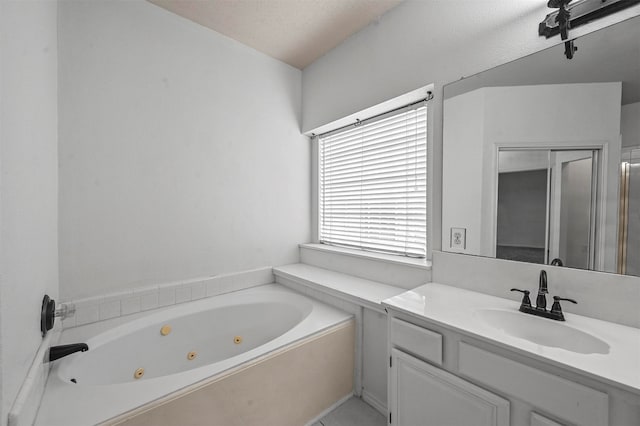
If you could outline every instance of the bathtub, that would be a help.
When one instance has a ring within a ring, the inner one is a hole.
[[[296,293],[278,284],[271,284],[175,306],[159,311],[106,321],[63,331],[59,343],[86,342],[91,350],[74,354],[53,362],[35,425],[90,425],[109,421],[123,414],[184,391],[205,382],[224,376],[304,340],[351,320],[351,315]]]

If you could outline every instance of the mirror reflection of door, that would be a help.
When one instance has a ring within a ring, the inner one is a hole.
[[[618,254],[618,273],[640,276],[640,148],[629,149],[624,155],[621,167],[620,222],[619,220],[620,232]]]
[[[627,242],[626,265],[626,273],[632,275],[640,276],[640,159],[638,159],[629,164],[628,209],[628,225]]]
[[[498,156],[498,191],[496,253],[497,258],[537,263],[546,263],[548,196],[549,154],[548,150],[500,150]]]
[[[501,149],[498,154],[498,181],[496,253],[497,258],[547,264],[554,259],[560,259],[564,266],[586,268],[593,267],[595,246],[595,203],[597,192],[597,151],[587,150]]]
[[[595,197],[593,192],[595,175],[594,170],[594,161],[595,153],[591,151],[563,151],[554,153],[560,166],[559,187],[559,240],[556,254],[555,247],[551,247],[550,258],[560,258],[566,266],[585,269],[593,268],[594,254],[594,207]]]

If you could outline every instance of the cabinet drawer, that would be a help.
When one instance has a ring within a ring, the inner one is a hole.
[[[522,400],[552,415],[569,422],[581,425],[593,425],[603,426],[608,424],[608,395],[604,393],[498,355],[472,346],[463,342],[459,342],[459,373],[473,380],[478,383],[487,385],[506,394]]]
[[[426,360],[438,365],[442,365],[442,335],[437,333],[392,317],[390,324],[390,334],[391,344],[397,346]]]

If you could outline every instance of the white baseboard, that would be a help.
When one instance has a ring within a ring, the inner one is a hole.
[[[362,399],[386,417],[387,415],[387,408],[386,403],[382,402],[376,397],[372,394],[363,389],[362,394]]]
[[[316,416],[311,420],[307,422],[305,426],[311,426],[336,408],[344,403],[354,395],[351,393],[343,397],[326,409]]]

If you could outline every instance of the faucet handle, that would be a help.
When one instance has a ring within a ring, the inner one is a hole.
[[[73,317],[75,315],[76,309],[75,304],[62,303],[57,305],[59,306],[55,309],[54,317],[59,317],[63,320],[69,317]]]
[[[553,296],[554,302],[564,301],[568,301],[574,304],[577,304],[577,301],[573,299],[568,298],[564,298],[557,296]]]
[[[576,304],[578,302],[573,299],[568,298],[564,298],[557,296],[553,296],[554,302],[551,309],[551,314],[555,315],[562,321],[564,321],[564,315],[561,308],[560,301],[567,301]]]
[[[523,293],[523,298],[521,304],[520,309],[521,311],[523,307],[531,307],[531,302],[529,297],[530,291],[528,290],[523,290],[515,288],[513,288],[509,291],[517,291]]]

